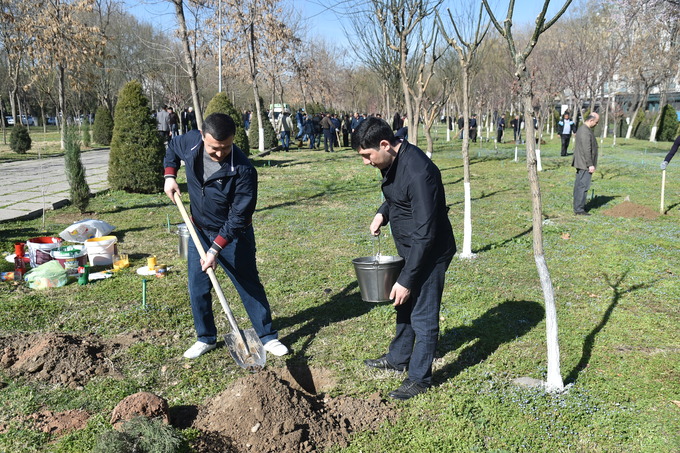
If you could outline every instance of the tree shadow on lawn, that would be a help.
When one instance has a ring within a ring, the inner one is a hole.
[[[610,202],[619,196],[602,196],[598,195],[593,198],[587,202],[585,207],[587,211],[599,208],[606,205]]]
[[[599,324],[592,329],[590,333],[586,336],[583,346],[581,358],[578,363],[567,376],[564,384],[575,383],[579,375],[588,365],[592,356],[596,337],[608,322],[622,295],[635,291],[651,287],[654,282],[637,284],[633,285],[626,289],[621,289],[621,284],[626,277],[629,271],[627,269],[622,275],[612,282],[609,276],[605,274],[604,277],[614,293],[612,300],[605,311]]]
[[[293,326],[300,325],[296,330],[286,335],[282,340],[285,344],[295,344],[299,339],[304,339],[302,345],[293,350],[288,362],[306,363],[306,351],[315,338],[318,332],[324,327],[353,318],[359,317],[372,310],[376,304],[363,301],[357,291],[358,283],[354,281],[332,297],[326,303],[308,308],[291,316],[276,318],[275,323],[276,328],[281,330]]]
[[[438,385],[458,375],[467,368],[481,363],[497,350],[502,344],[510,342],[524,335],[534,328],[544,317],[544,309],[541,304],[531,301],[514,301],[508,300],[489,310],[480,317],[473,321],[472,325],[452,328],[443,333],[440,337],[438,348],[442,355],[457,349],[462,345],[476,339],[478,340],[461,351],[455,362],[446,365],[433,373],[433,382]]]
[[[485,193],[483,190],[482,193],[479,197],[471,198],[471,201],[476,201],[491,197],[497,194],[510,191],[513,189],[501,189],[503,190],[492,191],[494,192]],[[464,200],[460,201],[448,204],[449,207],[456,205],[463,204]],[[461,178],[461,179],[452,183],[446,183],[449,184],[454,184],[463,180],[463,178]]]
[[[472,251],[475,253],[487,252],[493,249],[501,247],[507,244],[528,234],[532,231],[533,227],[529,227],[528,229],[510,238],[495,242],[487,245],[477,250]]]

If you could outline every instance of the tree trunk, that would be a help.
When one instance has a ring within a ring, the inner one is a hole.
[[[66,117],[65,94],[65,71],[62,65],[59,62],[57,65],[57,78],[58,90],[59,108],[63,115],[63,120],[60,126],[60,149],[63,150],[65,149],[65,142],[66,126],[67,122]]]
[[[196,65],[191,52],[187,28],[183,8],[183,0],[172,0],[175,6],[176,17],[180,28],[180,35],[183,47],[183,54],[187,72],[189,76],[190,87],[192,95],[193,104],[196,117],[197,126],[199,130],[202,130],[202,123],[203,119],[198,90]]]
[[[253,88],[254,101],[256,106],[256,112],[258,128],[258,150],[261,154],[265,150],[264,135],[264,130],[262,116],[262,111],[258,86],[257,81],[257,65],[255,53],[254,25],[252,21],[248,28],[248,53],[252,88]]]
[[[417,146],[418,140],[418,123],[415,114],[414,108],[410,94],[408,82],[407,60],[406,37],[402,36],[400,40],[400,70],[402,90],[405,98],[405,108],[407,117],[409,132],[409,140],[413,145]]]
[[[462,150],[464,177],[464,227],[463,248],[459,258],[463,259],[468,259],[474,256],[471,249],[472,224],[471,219],[471,195],[470,172],[469,147],[469,67],[463,64],[462,73],[462,84],[463,114],[464,122],[463,129]]]
[[[543,222],[541,192],[538,177],[534,126],[531,117],[533,112],[531,82],[525,68],[520,81],[524,107],[526,131],[526,148],[528,177],[530,184],[532,203],[532,222],[534,258],[541,283],[544,298],[546,314],[546,333],[548,360],[546,387],[547,391],[558,391],[564,388],[560,370],[560,356],[558,338],[557,320],[554,293],[550,275],[544,255],[543,242]]]

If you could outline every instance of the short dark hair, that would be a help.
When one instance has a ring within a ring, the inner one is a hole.
[[[396,140],[394,133],[386,121],[380,118],[370,117],[362,122],[353,133],[351,143],[354,150],[363,149],[378,149],[379,145],[382,140],[387,140],[390,144],[394,144]]]
[[[210,134],[215,140],[222,141],[234,136],[236,131],[236,126],[234,120],[229,115],[221,113],[214,113],[205,118],[203,125],[203,134]]]

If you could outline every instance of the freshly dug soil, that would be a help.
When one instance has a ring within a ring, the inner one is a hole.
[[[360,399],[342,396],[334,398],[321,394],[317,395],[301,390],[310,383],[290,382],[282,378],[280,374],[291,377],[295,374],[266,370],[238,379],[231,386],[199,408],[193,427],[204,433],[194,446],[198,451],[205,452],[309,452],[323,449],[333,445],[347,446],[351,433],[377,429],[382,422],[394,418],[397,413],[394,407],[384,401],[376,394],[367,399]],[[311,370],[312,381],[316,371]]]
[[[66,432],[81,429],[85,427],[90,416],[86,411],[80,410],[70,410],[62,412],[55,412],[47,410],[34,413],[27,417],[30,420],[34,421],[35,428],[41,431],[57,435],[65,434]]]
[[[603,212],[604,215],[615,217],[635,218],[654,219],[659,218],[660,213],[648,207],[636,204],[629,201],[625,201]]]
[[[94,335],[83,336],[58,333],[39,333],[41,334],[23,335],[0,338],[0,367],[11,377],[25,377],[29,379],[60,385],[71,388],[80,388],[95,376],[121,376],[119,372],[115,370],[111,361],[107,359],[107,347]]]

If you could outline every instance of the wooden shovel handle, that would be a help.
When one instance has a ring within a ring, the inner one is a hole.
[[[214,289],[231,326],[233,332],[237,337],[240,343],[245,344],[245,343],[232,312],[229,307],[213,268],[208,268],[206,271],[212,283]],[[175,192],[174,195],[174,200],[189,231],[196,248],[202,260],[206,260],[206,253],[197,234],[194,226],[181,200],[179,193]],[[244,346],[244,350],[248,350]]]

